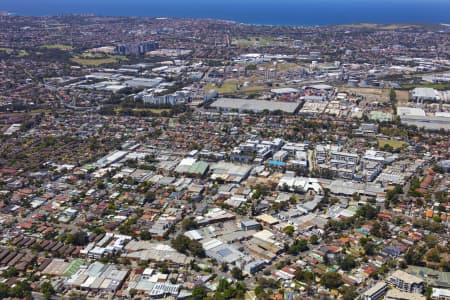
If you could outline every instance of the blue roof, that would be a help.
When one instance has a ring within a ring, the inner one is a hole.
[[[285,163],[281,161],[271,160],[269,160],[268,163],[272,165],[281,166],[285,166]]]
[[[386,247],[381,251],[389,255],[396,256],[400,255],[403,252],[400,249],[391,245]]]

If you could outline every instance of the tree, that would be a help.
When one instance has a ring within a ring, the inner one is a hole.
[[[205,256],[205,253],[202,244],[197,241],[194,240],[190,240],[188,244],[188,248],[192,255],[196,256],[201,258]]]
[[[9,295],[12,297],[23,298],[32,299],[31,292],[31,288],[27,281],[19,281],[15,283],[15,284],[9,291]]]
[[[344,286],[341,291],[342,297],[343,300],[350,300],[357,299],[358,294],[355,287],[350,287]]]
[[[150,232],[147,230],[143,230],[139,233],[141,234],[139,235],[141,240],[151,240],[152,237]]]
[[[314,280],[314,274],[310,271],[304,271],[300,268],[297,268],[295,271],[295,279],[302,282],[307,283],[312,283]]]
[[[300,252],[308,250],[307,242],[305,240],[301,239],[298,239],[294,241],[294,242],[288,249],[288,253],[292,255],[298,255]]]
[[[339,273],[335,272],[330,272],[323,274],[321,278],[321,284],[327,288],[330,289],[335,289],[342,285],[343,283],[342,277]]]
[[[292,236],[294,232],[295,229],[294,228],[292,225],[288,225],[290,226],[286,226],[283,230],[284,233],[290,236]]]
[[[376,220],[373,224],[371,231],[371,234],[375,236],[376,237],[381,237],[381,226],[379,222],[377,221]]]
[[[234,267],[231,271],[231,273],[233,277],[234,278],[238,280],[240,280],[244,279],[244,277],[241,269],[240,269],[236,267]]]
[[[395,103],[396,101],[397,96],[395,91],[396,90],[392,89],[390,91],[389,98],[390,96],[390,101]]]
[[[375,253],[375,244],[374,244],[371,242],[367,242],[367,243],[363,245],[364,250],[366,255],[374,255]]]
[[[202,300],[207,298],[207,291],[205,287],[201,286],[198,286],[193,289],[191,299],[194,300]]]
[[[224,262],[222,262],[220,266],[220,270],[223,272],[228,272],[229,268],[228,269],[228,264]]]
[[[427,261],[434,262],[440,262],[440,251],[436,248],[432,248],[434,249],[429,250],[426,256]]]
[[[4,283],[0,283],[0,299],[3,299],[9,297],[9,287],[8,285]]]
[[[410,247],[406,252],[404,257],[407,263],[407,264],[412,265],[423,265],[423,264],[422,260],[426,251],[426,247],[421,247],[423,246],[415,245],[417,246]]]
[[[3,272],[2,276],[6,278],[9,278],[17,276],[19,273],[15,267],[13,266],[9,268]]]
[[[424,290],[424,294],[426,298],[427,299],[431,299],[432,291],[433,293],[433,288],[429,286],[427,286],[427,288],[426,286]]]
[[[145,198],[144,202],[148,203],[152,203],[156,198],[156,196],[154,192],[149,191],[145,193]]]
[[[73,244],[75,246],[83,246],[88,244],[89,243],[89,239],[87,233],[83,231],[79,231],[71,235],[69,235],[68,239],[69,243]]]
[[[51,299],[51,297],[55,292],[55,291],[53,287],[50,282],[46,281],[45,282],[41,284],[40,289],[41,293],[44,295],[44,299],[47,300]]]
[[[374,219],[377,215],[378,214],[378,210],[374,207],[368,204],[363,206],[357,211],[357,215],[366,219],[370,220]]]
[[[344,270],[347,271],[351,270],[356,267],[356,263],[355,259],[352,256],[348,255],[350,256],[346,256],[343,260],[339,262],[340,267]]]
[[[233,285],[234,284],[229,283],[226,279],[222,278],[223,279],[220,279],[214,295],[214,299],[243,299],[247,288],[246,287],[245,283],[242,282],[238,282]]]
[[[257,299],[264,299],[268,296],[267,295],[263,287],[259,285],[255,288],[254,292]]]
[[[261,192],[259,188],[255,189],[254,193],[253,191],[252,199],[256,199],[260,198],[261,194]]]
[[[177,250],[177,251],[185,254],[189,251],[192,255],[199,257],[204,257],[205,254],[202,245],[198,241],[194,240],[192,240],[182,234],[180,234],[174,239],[172,239],[171,244],[173,248]]]
[[[185,218],[184,218],[181,224],[182,227],[184,231],[189,231],[189,230],[197,228],[198,226],[197,222],[191,217],[187,217]]]
[[[319,238],[316,234],[312,234],[314,235],[311,235],[310,239],[310,243],[313,244],[318,244]]]

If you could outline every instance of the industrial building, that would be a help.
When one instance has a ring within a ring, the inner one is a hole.
[[[221,179],[226,182],[230,182],[239,183],[248,177],[253,167],[249,165],[238,165],[230,163],[224,162],[220,162],[215,164],[211,165],[211,169],[212,173],[211,178],[212,180]]]
[[[438,129],[450,130],[450,115],[445,113],[437,112],[433,114],[426,114],[424,110],[420,108],[404,107],[397,107],[397,113],[399,117],[400,115],[401,122],[410,125],[414,125],[420,128],[431,130],[440,130]]]
[[[99,262],[95,262],[88,266],[81,267],[79,271],[74,274],[70,279],[65,282],[65,285],[71,288],[88,291],[97,291],[114,292],[119,290],[128,274],[129,270],[123,269],[118,269],[116,265],[110,264],[103,264]]]
[[[416,88],[411,91],[411,100],[416,101],[419,105],[419,103],[430,102],[435,102],[441,100],[441,96],[439,92],[436,90],[432,88]]]

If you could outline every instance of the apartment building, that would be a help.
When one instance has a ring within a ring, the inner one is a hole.
[[[422,279],[405,272],[401,270],[397,270],[387,279],[387,283],[392,285],[401,291],[409,293],[422,293],[424,288],[424,283]]]

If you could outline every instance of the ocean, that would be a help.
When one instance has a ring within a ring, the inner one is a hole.
[[[271,25],[326,25],[360,23],[450,23],[450,0],[0,0],[0,10],[20,15],[30,15],[93,14],[105,16],[139,16],[185,18],[206,18],[230,20],[243,23]]]

